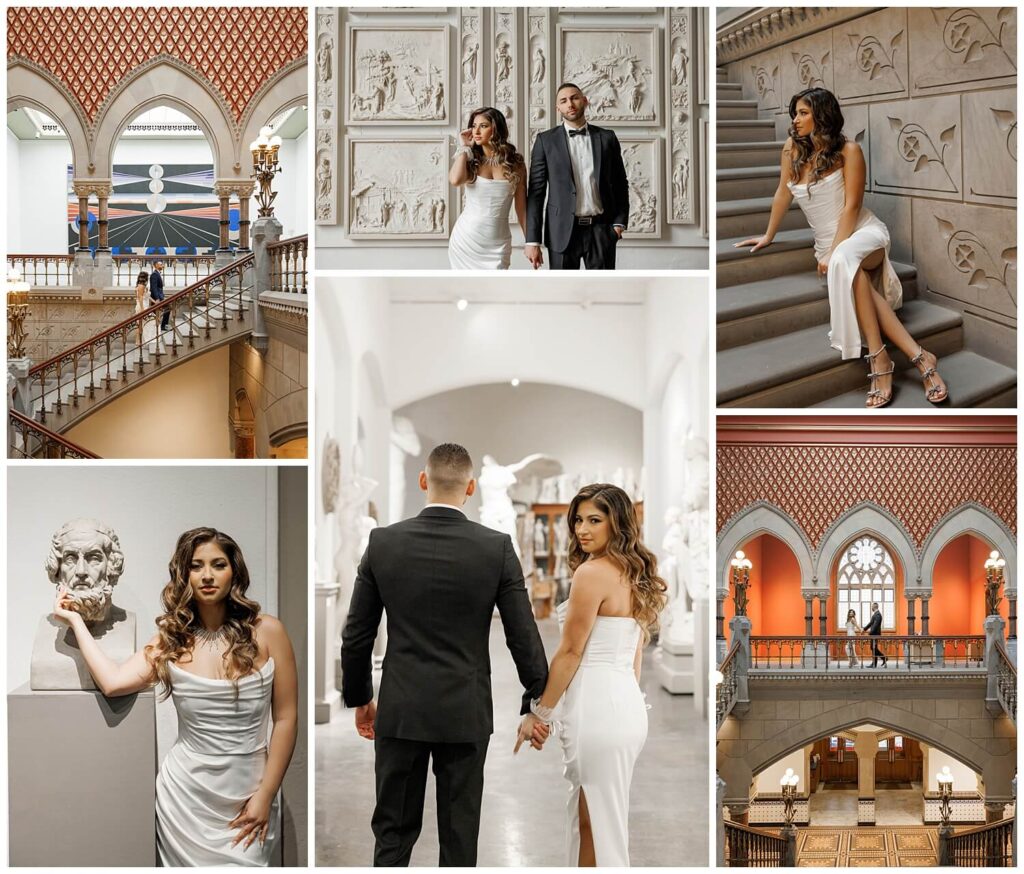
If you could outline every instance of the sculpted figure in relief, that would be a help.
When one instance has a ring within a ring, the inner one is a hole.
[[[105,524],[89,518],[77,518],[64,523],[53,535],[45,566],[49,582],[56,587],[66,588],[73,610],[81,615],[106,655],[117,661],[124,661],[135,652],[136,616],[114,605],[112,599],[113,591],[123,571],[124,558],[117,533]],[[88,690],[96,688],[78,648],[74,634],[67,625],[47,614],[40,621],[34,642],[30,672],[30,685],[33,690]]]
[[[463,82],[475,82],[477,75],[477,68],[479,45],[475,41],[467,44],[465,51],[462,58]]]
[[[321,45],[316,56],[316,61],[319,81],[326,83],[330,81],[332,69],[331,68],[331,54],[333,47],[333,41],[328,38]]]
[[[546,60],[542,48],[538,46],[533,53],[532,63],[531,82],[535,84],[543,83],[545,75]]]

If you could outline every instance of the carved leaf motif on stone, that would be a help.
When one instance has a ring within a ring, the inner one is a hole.
[[[796,66],[798,79],[805,88],[824,86],[824,71],[831,52],[826,51],[818,62],[810,55],[806,53],[802,54],[795,52],[790,53]]]
[[[986,245],[971,231],[957,229],[954,224],[940,217],[935,216],[939,231],[947,246],[947,254],[951,264],[959,272],[967,276],[967,285],[978,290],[988,290],[993,282],[1001,285],[1016,306],[1014,294],[1007,280],[1007,273],[1010,268],[1016,266],[1016,247],[1011,247],[1000,252],[1001,267],[997,262]]]
[[[1017,125],[1015,112],[1007,110],[990,107],[990,110],[995,118],[998,129],[1006,134],[1006,148],[1012,159],[1016,162],[1017,158],[1017,140],[1016,133]]]
[[[921,125],[912,122],[905,124],[898,117],[887,117],[891,128],[897,135],[897,150],[903,160],[914,165],[914,174],[933,163],[940,164],[954,192],[959,191],[944,162],[945,151],[955,140],[956,125],[949,126],[938,136],[942,145],[940,150],[928,132]]]
[[[1004,7],[997,12],[996,19],[999,23],[998,32],[994,32],[981,15],[975,10],[962,8],[954,10],[948,17],[943,26],[943,41],[946,49],[955,55],[962,55],[962,63],[966,65],[984,59],[985,49],[993,47],[999,50],[1012,65],[1013,61],[1003,44],[1004,31],[1012,16],[1012,11]],[[933,9],[933,16],[938,15],[937,11]]]
[[[751,65],[751,69],[754,80],[754,86],[759,96],[763,99],[770,93],[776,94],[774,84],[779,72],[778,66],[775,66],[770,73],[764,66]]]
[[[862,37],[858,34],[849,33],[849,40],[854,49],[858,68],[863,72],[868,73],[868,80],[872,81],[885,70],[890,70],[902,88],[903,83],[895,69],[895,50],[902,41],[904,31],[900,30],[889,40],[889,51],[887,52],[878,38],[872,35]]]

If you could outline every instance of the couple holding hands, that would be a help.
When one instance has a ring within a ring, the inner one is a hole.
[[[428,764],[434,760],[441,867],[476,865],[487,744],[493,731],[489,638],[496,608],[524,690],[515,752],[525,743],[540,750],[553,728],[559,738],[567,787],[566,856],[562,865],[628,866],[628,794],[634,766],[647,736],[647,708],[639,684],[643,647],[655,629],[667,596],[652,553],[643,546],[635,508],[625,491],[606,483],[584,486],[569,506],[569,566],[573,573],[569,598],[557,608],[562,637],[549,667],[510,535],[470,522],[462,508],[476,488],[472,460],[463,446],[447,443],[435,447],[418,479],[428,501],[419,516],[372,531],[358,571],[342,641],[343,698],[354,711],[357,732],[375,744],[376,807],[372,819],[375,866],[407,866],[422,823]],[[374,701],[371,658],[382,614],[387,614],[387,644],[378,702]]]
[[[556,91],[556,108],[564,123],[536,136],[528,174],[524,158],[508,140],[508,124],[502,112],[490,107],[472,111],[449,173],[450,183],[465,190],[464,207],[452,231],[448,249],[452,269],[509,269],[512,243],[509,216],[512,205],[526,242],[524,254],[535,270],[543,265],[542,243],[548,250],[551,269],[614,269],[616,245],[628,225],[629,207],[627,178],[619,143],[613,131],[588,124],[586,117],[587,99],[578,86],[565,82]]]

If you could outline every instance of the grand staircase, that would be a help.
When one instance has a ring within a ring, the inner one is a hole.
[[[13,432],[11,457],[81,457],[68,449],[82,451],[81,447],[54,439],[88,416],[132,389],[180,364],[251,333],[254,321],[252,294],[254,280],[253,255],[248,254],[141,313],[135,315],[29,370],[31,417],[9,418]],[[169,312],[168,327],[153,339],[153,334],[165,314]]]
[[[740,84],[727,81],[724,68],[717,70],[717,404],[724,407],[824,407],[863,408],[868,384],[863,359],[843,361],[827,342],[829,311],[827,287],[816,274],[812,234],[795,203],[791,206],[772,245],[755,253],[733,247],[736,242],[765,232],[779,176],[779,162],[784,141],[777,138],[773,119],[759,119],[756,100],[746,99]],[[948,385],[952,407],[1016,407],[1016,371],[965,346],[961,313],[926,298],[914,265],[893,262],[903,284],[904,304],[899,317],[914,338],[940,358],[939,370]],[[903,354],[889,346],[896,365],[894,407],[928,407],[919,373]]]

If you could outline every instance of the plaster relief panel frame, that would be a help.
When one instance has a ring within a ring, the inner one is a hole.
[[[895,99],[909,95],[908,49],[910,38],[907,25],[907,8],[893,7],[840,24],[833,29],[834,73],[837,97],[842,101],[882,98]]]
[[[911,92],[913,96],[1016,84],[1016,11],[1012,6],[971,8],[957,7],[931,8],[913,8],[909,10]]]
[[[659,25],[634,26],[623,28],[614,26],[581,26],[559,24],[558,29],[558,81],[572,81],[580,87],[589,100],[588,119],[600,126],[615,128],[626,126],[655,127],[663,125],[663,105],[658,71],[661,67]]]
[[[782,91],[779,96],[781,109],[788,111],[789,99],[795,94],[810,87],[822,87],[834,92],[834,65],[832,31],[823,31],[800,39],[790,44],[782,45],[780,53],[781,83]]]
[[[449,124],[450,82],[450,37],[448,24],[414,26],[364,23],[347,23],[345,41],[345,123],[349,126],[421,125],[443,126]]]
[[[317,7],[316,15],[314,71],[315,121],[314,170],[315,184],[315,225],[332,226],[338,223],[338,189],[339,171],[338,148],[339,119],[338,114],[339,46],[338,10],[334,7]]]
[[[1017,90],[1004,88],[991,91],[976,91],[964,93],[961,98],[964,129],[972,134],[964,138],[964,186],[965,198],[968,202],[989,204],[1006,207],[1016,207],[1017,149]]]
[[[751,94],[757,100],[759,112],[782,110],[788,108],[788,95],[783,96],[781,72],[781,50],[776,48],[736,62],[730,65],[734,68],[738,66],[740,78],[745,94]]]
[[[527,139],[522,150],[528,161],[537,135],[553,126],[557,115],[554,111],[554,97],[550,90],[554,87],[552,82],[551,7],[528,7],[527,12],[526,39],[526,51],[524,55],[527,59],[528,127]]]
[[[662,211],[666,202],[663,196],[662,176],[661,138],[653,134],[638,134],[626,133],[618,137],[629,185],[629,225],[625,235],[632,239],[660,239],[662,235]]]
[[[345,228],[349,238],[388,240],[447,239],[451,228],[451,199],[448,179],[450,139],[447,135],[422,137],[348,136],[346,142]]]
[[[694,121],[699,115],[695,102],[696,68],[700,62],[700,54],[695,45],[696,11],[692,8],[672,8],[666,10],[667,20],[666,32],[667,36],[665,80],[669,91],[669,117],[666,171],[667,186],[665,199],[668,205],[666,220],[669,224],[694,224],[698,218],[695,213],[694,180],[697,174]]]

